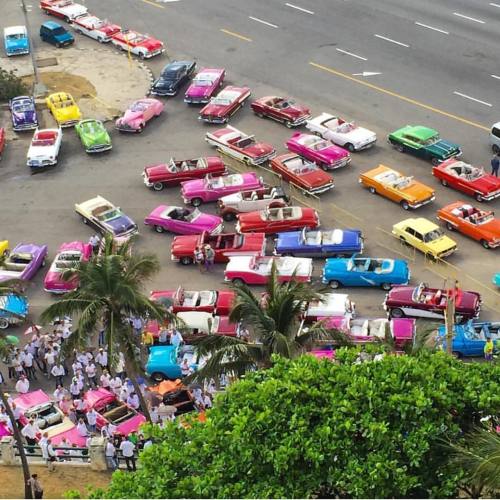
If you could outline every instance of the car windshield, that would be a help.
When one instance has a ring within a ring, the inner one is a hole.
[[[440,138],[439,134],[437,134],[426,140],[422,140],[421,143],[422,144],[426,146],[432,145],[436,143],[436,142],[440,140]]]
[[[138,101],[138,102],[133,103],[130,108],[131,111],[136,112],[141,112],[147,109],[147,105],[146,103],[142,101]]]
[[[130,43],[138,44],[146,40],[147,38],[143,35],[136,33],[129,33],[124,36],[124,40]]]
[[[57,36],[59,35],[63,35],[67,33],[67,31],[62,27],[60,27],[53,30],[52,29],[52,34]]]
[[[18,113],[25,112],[32,110],[33,108],[31,101],[27,99],[23,100],[14,102],[12,106],[13,111]]]
[[[10,34],[9,36],[8,34],[6,38],[9,40],[18,40],[26,38],[27,37],[23,34]]]
[[[166,80],[174,80],[178,78],[180,71],[181,70],[169,70],[167,71],[161,75],[162,78]]]
[[[116,209],[111,209],[97,216],[98,220],[103,221],[109,221],[113,219],[115,219],[121,216],[120,210]]]
[[[59,270],[71,268],[77,263],[81,260],[81,252],[75,252],[73,253],[65,253],[60,255],[55,263],[55,267]]]
[[[213,85],[213,81],[204,77],[205,78],[199,79],[195,78],[193,81],[193,83],[197,86],[204,87],[208,87]]]
[[[440,239],[444,234],[441,229],[436,229],[429,232],[424,235],[424,242],[431,242]]]

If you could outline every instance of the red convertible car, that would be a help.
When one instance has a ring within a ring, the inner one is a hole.
[[[156,301],[160,299],[166,300],[171,302],[173,313],[191,311],[206,312],[224,316],[229,314],[235,297],[235,292],[228,290],[219,291],[215,290],[189,291],[180,286],[175,290],[152,291],[150,295],[150,299]]]
[[[496,198],[500,197],[500,179],[492,175],[485,172],[483,168],[474,167],[456,158],[451,158],[434,167],[433,168],[432,174],[440,181],[442,185],[451,187],[473,197],[479,202],[492,200]]]
[[[287,97],[269,96],[268,96],[257,99],[251,103],[251,107],[257,116],[262,117],[268,117],[283,123],[289,128],[295,127],[303,124],[311,117],[309,108],[295,103],[294,101]]]
[[[230,117],[240,108],[244,105],[246,99],[250,98],[251,92],[249,87],[241,87],[227,86],[215,97],[211,99],[207,105],[201,109],[199,117],[200,120],[210,123],[224,123],[228,122]]]
[[[144,182],[146,186],[156,191],[161,191],[164,187],[168,187],[178,185],[182,182],[199,178],[204,178],[208,173],[213,176],[226,174],[227,170],[223,160],[217,156],[212,157],[204,157],[186,160],[176,160],[172,158],[167,164],[163,164],[153,165],[145,167],[143,174]]]
[[[264,233],[242,234],[236,234],[232,233],[228,234],[211,235],[206,231],[199,235],[195,235],[175,236],[171,246],[171,260],[188,266],[194,262],[194,251],[197,246],[202,246],[209,244],[215,252],[215,263],[228,263],[229,257],[237,255],[264,255],[266,246],[266,238]]]
[[[334,183],[333,178],[314,163],[305,159],[298,155],[293,153],[287,153],[278,156],[271,161],[270,165],[273,171],[279,174],[290,183],[310,194],[320,194],[334,188]]]
[[[447,295],[450,293],[456,293],[455,302],[455,311],[457,321],[464,322],[478,317],[481,309],[481,298],[479,293],[471,291],[438,289],[428,287],[426,283],[420,283],[417,287],[411,286],[395,286],[386,295],[383,306],[390,317],[394,318],[409,317],[435,319],[444,319],[447,302]]]
[[[320,226],[320,222],[318,212],[312,208],[291,206],[293,207],[268,208],[264,210],[239,214],[237,215],[238,221],[236,225],[236,232],[243,233],[260,232],[270,234],[301,229],[305,227],[310,228],[315,228]]]

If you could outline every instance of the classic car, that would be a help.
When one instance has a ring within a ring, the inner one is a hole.
[[[75,40],[72,34],[65,28],[60,24],[56,22],[52,21],[47,21],[41,25],[39,33],[42,41],[52,44],[59,48],[67,46],[73,44]]]
[[[363,186],[367,187],[372,194],[379,194],[401,205],[403,209],[407,210],[411,208],[415,209],[431,202],[435,199],[435,191],[431,188],[420,182],[415,180],[412,176],[408,177],[393,169],[380,164],[379,166],[364,173],[360,174],[359,181]]]
[[[226,282],[239,283],[245,283],[248,285],[265,285],[270,277],[273,263],[276,267],[279,282],[296,281],[311,282],[313,267],[312,259],[308,258],[304,258],[273,256],[237,256],[235,257],[230,257],[229,261],[224,272],[224,279]]]
[[[440,181],[443,186],[448,186],[453,188],[475,198],[479,202],[492,200],[500,197],[500,179],[486,172],[483,168],[476,167],[454,158],[452,158],[433,168],[432,173]]]
[[[309,194],[320,194],[334,188],[334,182],[332,177],[322,170],[314,163],[305,159],[298,155],[293,153],[287,153],[278,156],[271,161],[270,165],[273,171],[279,174],[285,180]]]
[[[74,125],[80,121],[82,117],[79,108],[70,93],[60,92],[49,95],[46,99],[46,103],[49,110],[60,127],[69,127]]]
[[[173,313],[176,314],[182,312],[196,311],[210,313],[218,315],[228,315],[232,307],[235,297],[235,292],[231,290],[208,290],[198,291],[186,290],[181,285],[177,289],[165,290],[158,290],[150,292],[150,299],[157,302],[161,301],[165,305],[170,304]]]
[[[455,241],[444,234],[442,230],[437,225],[425,218],[409,218],[393,225],[392,234],[399,239],[403,243],[412,246],[423,253],[428,257],[432,259],[441,259],[447,257],[457,250],[457,245]]]
[[[159,96],[175,96],[179,90],[192,76],[196,68],[196,61],[172,61],[163,68],[158,78],[153,83],[150,90],[151,94]]]
[[[332,317],[345,319],[352,318],[356,316],[355,308],[355,304],[349,297],[349,295],[341,293],[325,293],[321,295],[320,299],[310,301],[304,315],[305,321],[317,321],[324,318],[328,318]]]
[[[157,382],[167,379],[174,380],[184,378],[180,367],[184,359],[188,359],[188,365],[192,371],[196,371],[197,365],[193,349],[191,346],[184,346],[181,350],[177,346],[167,345],[157,345],[150,348],[148,360],[145,366],[145,371],[147,375]]]
[[[97,431],[98,430],[110,423],[116,426],[116,433],[125,436],[138,431],[141,425],[147,421],[144,415],[118,399],[114,393],[104,388],[100,388],[88,390],[84,395],[83,399],[89,409],[93,408],[98,414],[96,422]]]
[[[202,178],[209,174],[213,176],[228,174],[227,169],[222,159],[217,156],[212,157],[206,157],[184,160],[176,160],[172,157],[168,163],[146,166],[143,173],[144,182],[146,186],[156,191],[161,191],[164,187],[168,187],[180,184],[182,182],[195,179]]]
[[[227,233],[216,235],[211,235],[206,231],[198,235],[178,236],[174,237],[171,246],[171,260],[186,265],[194,264],[194,252],[196,247],[203,246],[209,244],[215,252],[215,263],[227,263],[230,257],[236,255],[265,255],[266,239],[265,234],[261,233],[251,233],[243,234]]]
[[[143,98],[135,101],[128,107],[123,116],[117,119],[115,123],[116,128],[121,132],[134,132],[141,133],[146,125],[151,119],[160,115],[164,108],[164,104],[159,100],[152,98]]]
[[[6,143],[6,137],[5,128],[1,127],[0,128],[0,159],[1,161],[2,157],[5,147]]]
[[[179,319],[188,331],[183,334],[184,340],[186,344],[194,343],[207,335],[219,335],[223,336],[236,337],[240,335],[240,323],[232,322],[227,315],[213,315],[209,313],[201,311],[182,311],[176,314]],[[205,361],[201,359],[199,365]],[[232,301],[235,296],[231,296]]]
[[[222,218],[215,215],[201,212],[196,208],[188,208],[164,205],[160,205],[151,212],[144,220],[144,224],[152,226],[156,232],[161,233],[166,231],[177,234],[186,235],[196,235],[206,231],[210,234],[218,234],[222,232],[223,228]]]
[[[217,205],[218,210],[223,219],[227,221],[235,220],[237,214],[270,208],[284,207],[288,205],[289,198],[281,187],[266,186],[256,190],[239,192],[224,196],[218,200]]]
[[[75,205],[75,211],[82,217],[82,221],[86,224],[90,224],[103,234],[109,234],[114,237],[122,238],[132,236],[138,232],[138,227],[129,217],[122,212],[120,208],[115,206],[110,202],[100,196],[96,197]]]
[[[4,49],[8,57],[18,55],[29,54],[30,50],[30,46],[26,26],[13,26],[9,27],[5,27],[3,32],[4,38]]]
[[[455,314],[457,321],[462,322],[479,317],[481,306],[481,298],[479,293],[471,291],[438,289],[429,287],[426,283],[421,283],[417,286],[397,286],[392,288],[386,295],[383,305],[390,317],[398,318],[403,317],[419,317],[433,319],[443,319],[445,315],[448,299],[448,294],[455,293]]]
[[[398,259],[358,257],[355,255],[350,258],[332,258],[326,259],[322,272],[322,283],[329,286],[334,289],[344,286],[378,286],[385,290],[390,290],[393,285],[406,285],[410,279],[410,272],[407,261]]]
[[[270,208],[263,210],[239,214],[237,215],[238,221],[235,228],[237,232],[241,233],[260,232],[270,234],[306,228],[316,228],[320,226],[319,213],[315,210],[309,207],[305,207],[289,206],[291,207]]]
[[[500,122],[495,122],[491,127],[489,137],[489,142],[492,149],[493,153],[498,154],[500,151]]]
[[[56,294],[65,293],[76,289],[79,283],[77,275],[67,279],[63,279],[62,275],[69,270],[75,269],[81,261],[88,261],[92,255],[92,245],[79,241],[74,241],[67,243],[63,243],[59,248],[58,252],[53,261],[44,279],[44,287],[45,291]]]
[[[350,163],[351,159],[349,152],[322,138],[315,135],[296,132],[291,138],[286,141],[286,146],[289,151],[299,154],[309,160],[314,162],[324,170],[331,170],[346,166]]]
[[[236,111],[242,107],[251,94],[250,88],[244,87],[227,86],[215,97],[211,98],[208,104],[201,109],[199,115],[199,119],[208,123],[227,123],[229,119]]]
[[[276,155],[276,151],[272,145],[262,142],[257,142],[254,135],[248,135],[240,131],[233,127],[228,125],[226,128],[220,129],[213,132],[207,132],[205,138],[206,142],[211,145],[216,147],[218,151],[232,157],[249,165],[259,165],[266,162]]]
[[[376,142],[377,138],[375,132],[359,126],[353,122],[347,122],[340,118],[328,113],[323,113],[318,116],[307,121],[306,128],[312,132],[346,149],[351,152],[358,151],[372,147]]]
[[[12,98],[9,102],[9,106],[11,113],[12,125],[14,131],[19,131],[35,129],[38,127],[38,121],[34,99],[30,96],[20,96]]]
[[[62,130],[60,129],[36,129],[33,136],[27,155],[27,165],[33,169],[41,168],[57,164],[62,138]]]
[[[165,51],[164,44],[160,41],[149,35],[141,34],[135,31],[123,29],[112,35],[111,40],[112,44],[121,50],[137,56],[142,59],[150,58],[163,53]]]
[[[184,96],[184,102],[191,104],[203,104],[208,103],[215,92],[217,90],[222,86],[225,76],[225,69],[219,68],[202,68],[193,79]]]
[[[325,257],[342,256],[362,253],[363,249],[363,238],[360,230],[352,229],[310,230],[305,228],[300,231],[278,233],[274,246],[274,254],[295,256],[318,257]]]
[[[464,324],[454,325],[454,333],[452,343],[452,352],[457,358],[472,356],[484,356],[484,347],[488,338],[492,339],[496,350],[500,349],[500,322],[476,322],[469,320]],[[438,338],[437,340],[438,346],[445,350],[447,349],[446,328],[444,324],[438,328]]]
[[[48,251],[47,245],[40,245],[29,243],[19,243],[13,249],[0,265],[0,281],[15,279],[27,281],[33,278],[40,267],[45,266],[45,261]]]
[[[87,153],[95,153],[107,151],[112,149],[112,145],[110,137],[104,125],[100,120],[92,119],[87,119],[79,122],[75,125],[75,129]]]
[[[157,385],[147,387],[147,390],[154,394],[159,394],[162,398],[163,405],[175,407],[175,417],[197,410],[194,397],[190,389],[183,384],[180,379],[174,380],[164,380]]]
[[[77,17],[86,14],[88,9],[83,5],[75,3],[71,0],[40,0],[39,8],[46,14],[61,18],[67,22],[71,21]]]
[[[408,125],[389,134],[388,138],[388,142],[399,151],[412,154],[423,159],[430,161],[433,165],[437,165],[447,159],[453,156],[458,157],[463,154],[459,146],[446,140],[441,139],[439,133],[434,129],[422,126]]]
[[[27,317],[29,309],[28,299],[22,296],[10,293],[4,293],[0,295],[0,329],[5,329],[11,325],[16,325],[22,323]]]
[[[234,174],[219,176],[215,177],[208,175],[203,179],[199,179],[183,182],[181,185],[181,193],[184,203],[189,203],[196,207],[207,202],[215,201],[223,196],[244,190],[249,190],[258,189],[264,186],[262,178],[258,176],[254,171],[241,174]]]
[[[496,273],[493,277],[492,279],[492,283],[498,287],[500,287],[500,273]]]
[[[437,218],[445,223],[447,228],[451,231],[456,230],[468,236],[481,243],[482,246],[487,249],[496,248],[500,246],[500,220],[494,217],[494,212],[483,210],[461,201],[457,201],[441,208],[437,213]]]
[[[111,41],[112,36],[120,31],[121,27],[117,25],[101,19],[89,13],[85,13],[73,19],[72,24],[73,27],[76,32],[87,36],[96,40],[101,43],[106,43]]]
[[[299,126],[305,123],[307,119],[311,117],[309,108],[296,103],[291,99],[287,97],[269,96],[268,96],[257,99],[251,103],[251,107],[255,114],[260,117],[268,117],[283,123],[289,128]]]
[[[7,257],[10,252],[9,245],[9,241],[7,240],[0,240],[0,259],[4,257]]]

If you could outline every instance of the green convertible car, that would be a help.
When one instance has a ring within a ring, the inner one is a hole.
[[[430,127],[408,125],[391,133],[388,137],[388,142],[399,151],[409,153],[426,160],[431,161],[434,166],[451,157],[460,157],[462,152],[459,146],[446,140],[441,139],[438,132]]]
[[[83,120],[76,124],[75,129],[87,153],[96,153],[106,151],[112,149],[112,146],[110,137],[102,122],[94,119],[86,119],[88,120]]]

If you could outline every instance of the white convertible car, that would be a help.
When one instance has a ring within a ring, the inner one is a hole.
[[[32,139],[30,147],[27,154],[27,165],[33,169],[42,168],[57,164],[62,138],[62,130],[60,129],[36,129]]]
[[[360,127],[353,122],[347,122],[340,118],[327,113],[322,114],[307,121],[306,126],[307,129],[336,144],[347,149],[351,152],[367,149],[375,144],[377,138],[375,133],[365,128]]]

